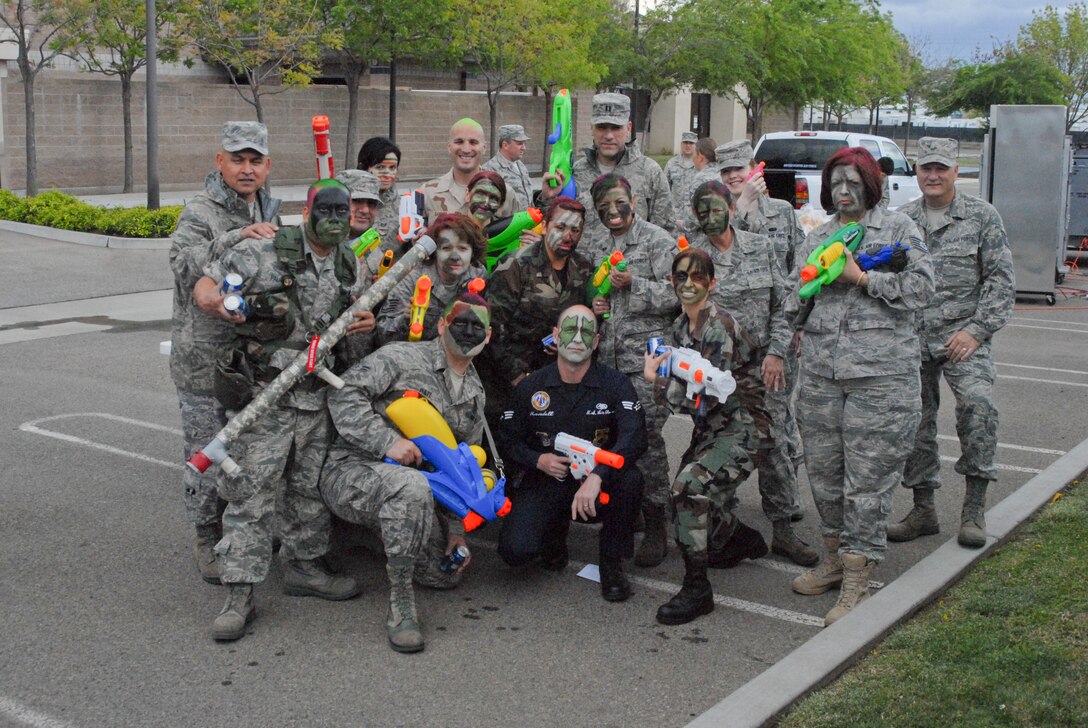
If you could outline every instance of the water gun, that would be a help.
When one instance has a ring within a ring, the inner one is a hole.
[[[416,238],[426,226],[427,222],[423,212],[425,208],[425,197],[422,190],[416,190],[412,192],[406,192],[401,196],[399,208],[400,222],[398,237],[400,242],[407,244]]]
[[[529,208],[511,216],[492,221],[483,231],[488,241],[486,260],[486,268],[489,274],[501,259],[520,246],[520,234],[524,231],[532,228],[543,220],[543,214],[538,208]]]
[[[372,250],[378,247],[381,243],[380,237],[378,232],[375,228],[370,228],[357,238],[349,243],[351,249],[357,258],[362,258]]]
[[[590,282],[592,298],[599,297],[605,298],[610,295],[612,288],[610,274],[613,269],[621,271],[626,271],[627,263],[621,251],[615,251],[610,255],[602,260]],[[610,318],[610,313],[604,313],[602,319]]]
[[[681,235],[678,239],[677,244],[677,254],[686,250],[690,247],[690,243],[685,235]]]
[[[906,253],[910,250],[910,246],[897,241],[893,244],[884,246],[874,254],[859,253],[855,258],[861,270],[866,271],[887,265],[891,271],[899,272],[906,268],[908,261]]]
[[[576,481],[582,481],[590,474],[596,464],[602,464],[620,470],[624,464],[624,456],[595,446],[589,441],[560,431],[556,436],[554,443],[554,447],[557,452],[571,460],[569,467],[571,475]],[[599,502],[603,505],[607,504],[610,499],[608,493],[602,491],[599,496]]]
[[[647,350],[650,355],[655,356],[668,353],[658,369],[658,376],[667,376],[683,382],[686,386],[686,395],[689,400],[693,400],[697,414],[701,415],[705,413],[705,403],[703,395],[708,394],[722,402],[736,390],[736,384],[731,372],[718,369],[696,351],[691,349],[665,346],[659,338],[651,338],[647,343]]]
[[[331,179],[334,175],[334,163],[329,141],[330,126],[328,116],[319,115],[312,118],[312,127],[314,139],[318,179]]]
[[[481,467],[486,461],[486,453],[481,447],[457,442],[441,414],[417,392],[407,391],[403,397],[391,403],[385,410],[386,415],[406,438],[410,439],[422,452],[425,463],[433,469],[423,472],[437,501],[460,518],[466,531],[472,531],[486,521],[492,521],[509,513],[512,504],[504,495],[505,478],[496,478],[495,473]]]
[[[429,276],[423,275],[416,281],[414,293],[411,300],[408,340],[412,342],[420,341],[423,333],[423,323],[430,301],[432,282]]]
[[[851,222],[836,231],[826,241],[811,252],[806,260],[806,264],[800,271],[801,280],[806,283],[799,289],[799,298],[804,299],[811,298],[820,292],[822,288],[836,280],[845,268],[846,262],[845,249],[854,253],[864,237],[864,230],[857,222]]]
[[[377,272],[375,276],[375,280],[380,279],[392,266],[394,262],[394,255],[392,250],[386,250],[379,264]]]
[[[483,292],[486,287],[486,279],[479,277],[477,277],[472,279],[465,284],[465,289],[470,293],[477,295],[482,296]]]
[[[745,182],[749,181],[758,174],[761,176],[766,165],[766,161],[762,161],[757,165],[749,172],[745,178]]]
[[[577,192],[572,169],[574,158],[572,128],[572,106],[568,89],[560,89],[553,101],[552,119],[555,126],[553,133],[548,135],[547,142],[552,145],[547,172],[554,175],[558,171],[562,172],[566,181],[560,193],[561,195],[576,198]],[[558,183],[554,180],[549,180],[549,185],[554,188]]]

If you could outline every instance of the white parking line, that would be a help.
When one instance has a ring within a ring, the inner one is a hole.
[[[1088,371],[1061,369],[1049,367],[1016,364],[1001,362],[995,362],[996,365],[1001,366],[1012,367],[1060,373],[1067,373],[1088,376]]]
[[[1071,321],[1051,320],[1046,319],[1024,318],[1017,316],[1015,319],[1016,322],[1025,321],[1037,323],[1046,323],[1050,324],[1055,323],[1078,326],[1083,326],[1088,327],[1088,323],[1083,323]]]
[[[34,728],[71,728],[71,724],[58,720],[27,707],[13,700],[0,696],[0,716],[9,719],[22,725],[30,726]]]
[[[1020,451],[1059,456],[1066,455],[1065,451],[1034,447],[1016,445],[998,442],[997,445],[998,448],[1010,449]],[[959,443],[958,436],[938,435],[938,439]]]
[[[154,423],[103,413],[87,412],[56,415],[26,422],[18,426],[20,430],[123,456],[173,469],[181,469],[185,466],[179,462],[163,461],[143,454],[125,450],[91,440],[40,427],[40,423],[79,417],[97,417],[139,426],[149,429],[167,432],[181,437],[183,433],[178,430]]]
[[[995,463],[995,469],[1013,472],[1017,472],[1035,475],[1041,473],[1041,469],[1032,468]],[[941,455],[940,460],[948,462],[957,462],[959,458],[957,457]]]
[[[1034,329],[1063,332],[1084,333],[1088,334],[1088,330],[1082,329],[1074,329],[1058,327],[1038,326],[1014,323],[1010,323],[1006,326],[1013,327]]]
[[[1058,380],[1042,379],[1009,375],[998,374],[997,379],[1005,379],[1025,381],[1036,383],[1053,384],[1076,387],[1088,387],[1088,383],[1081,383]]]

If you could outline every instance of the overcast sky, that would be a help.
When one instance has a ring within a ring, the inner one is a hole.
[[[881,0],[881,9],[893,15],[894,26],[914,44],[919,41],[926,46],[925,61],[939,63],[953,57],[970,61],[977,47],[987,54],[995,44],[1015,39],[1021,26],[1031,21],[1033,9],[1041,9],[1049,3],[1023,0]],[[1048,4],[1060,9],[1070,4],[1064,0],[1056,0]]]

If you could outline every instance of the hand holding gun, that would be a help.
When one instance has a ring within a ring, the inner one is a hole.
[[[401,197],[399,210],[400,216],[400,226],[398,236],[399,241],[406,244],[417,238],[426,226],[427,222],[422,212],[425,208],[425,196],[421,189],[413,192],[405,192]]]
[[[334,162],[329,140],[330,126],[328,116],[319,115],[312,118],[312,127],[314,138],[317,167],[318,179],[331,179],[334,175]]]
[[[647,352],[652,358],[668,353],[657,372],[658,376],[668,376],[686,384],[686,397],[694,402],[697,414],[701,415],[705,414],[705,403],[703,395],[714,396],[720,403],[728,398],[737,388],[731,372],[718,369],[694,350],[685,348],[664,346],[659,338],[651,338],[647,343]]]
[[[613,284],[610,275],[613,269],[623,272],[627,270],[627,263],[621,251],[616,251],[601,261],[590,282],[591,290],[591,298],[608,298],[613,288]],[[610,318],[611,313],[603,313],[602,318]]]
[[[423,274],[416,282],[413,296],[411,300],[409,333],[407,341],[416,342],[421,340],[424,328],[423,323],[430,301],[432,282],[429,276]]]
[[[595,465],[600,464],[620,470],[624,464],[624,457],[620,454],[605,450],[594,445],[589,441],[560,431],[556,436],[554,443],[554,447],[557,452],[570,460],[569,468],[571,476],[578,481],[582,481],[591,474]],[[600,505],[606,505],[609,501],[609,495],[602,490],[599,497]]]
[[[864,229],[854,221],[839,229],[822,244],[812,251],[806,260],[806,264],[800,271],[801,280],[806,282],[799,290],[799,298],[804,299],[811,298],[839,277],[845,268],[847,260],[844,249],[854,253],[864,237]]]
[[[536,208],[529,208],[512,216],[495,220],[485,227],[484,233],[488,241],[486,260],[486,267],[489,275],[501,259],[521,245],[520,237],[522,232],[528,230],[541,223],[543,216],[542,212]]]

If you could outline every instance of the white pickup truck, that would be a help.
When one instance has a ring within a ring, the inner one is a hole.
[[[893,162],[893,173],[889,176],[890,196],[890,208],[895,208],[921,196],[912,168],[896,143],[889,138],[872,135],[833,131],[796,131],[764,134],[754,148],[755,163],[764,162],[771,195],[789,200],[798,211],[810,203],[817,210],[821,209],[820,198],[822,169],[830,156],[843,147],[864,147],[876,158],[887,157]],[[792,185],[788,181],[790,172],[794,173]]]

